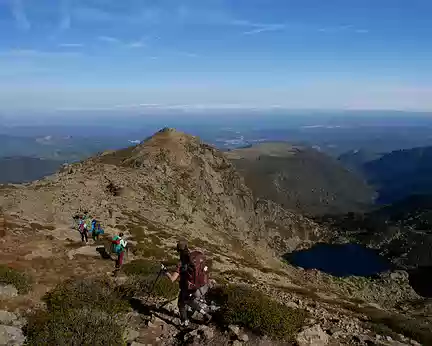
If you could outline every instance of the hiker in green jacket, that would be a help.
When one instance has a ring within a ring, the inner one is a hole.
[[[112,240],[112,252],[117,255],[116,263],[114,273],[115,274],[119,271],[124,261],[125,251],[126,253],[127,242],[124,238],[123,240],[124,235],[123,233],[119,233],[119,235],[114,236]]]

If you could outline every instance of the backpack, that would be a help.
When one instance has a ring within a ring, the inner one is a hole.
[[[117,235],[113,237],[112,242],[112,252],[116,254],[120,254],[121,253],[123,249],[120,243],[121,238]]]
[[[190,262],[187,266],[187,274],[188,290],[196,290],[208,284],[209,280],[208,273],[208,266],[206,258],[203,252],[195,250],[190,253]]]

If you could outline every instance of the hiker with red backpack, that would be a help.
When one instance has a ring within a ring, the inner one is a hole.
[[[202,315],[205,322],[209,322],[212,316],[208,314],[198,301],[204,298],[204,295],[208,292],[210,283],[208,273],[208,268],[205,256],[201,251],[190,251],[188,247],[187,241],[179,241],[177,245],[177,251],[180,256],[180,261],[178,264],[176,272],[171,273],[167,272],[165,267],[162,266],[165,275],[174,283],[178,278],[179,280],[180,291],[178,299],[178,305],[182,326],[189,326],[189,321],[187,313],[187,306],[190,306],[193,310],[197,311]]]

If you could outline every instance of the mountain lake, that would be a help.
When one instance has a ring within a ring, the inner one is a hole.
[[[357,276],[372,276],[392,269],[392,264],[385,258],[380,255],[376,250],[370,249],[358,244],[332,244],[318,243],[311,248],[305,250],[295,251],[284,256],[286,260],[295,265],[307,269],[316,269],[338,277]]]

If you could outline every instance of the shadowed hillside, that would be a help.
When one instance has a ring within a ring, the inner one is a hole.
[[[5,157],[0,159],[0,184],[13,183],[23,183],[43,178],[45,176],[55,173],[61,166],[63,162],[54,160],[44,159],[29,157]]]
[[[294,146],[284,143],[266,143],[256,146],[231,151],[226,154],[245,178],[246,183],[251,189],[256,197],[272,200],[289,209],[295,210],[307,215],[316,215],[328,213],[340,213],[363,210],[373,202],[373,192],[360,178],[346,169],[336,160],[320,152],[307,148]]]
[[[369,183],[375,187],[379,193],[378,203],[391,203],[405,198],[411,195],[420,194],[432,194],[432,147],[421,147],[411,149],[395,151],[385,155],[379,159],[364,164],[363,170]]]

